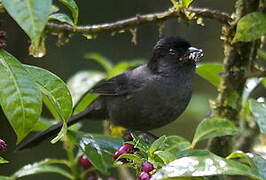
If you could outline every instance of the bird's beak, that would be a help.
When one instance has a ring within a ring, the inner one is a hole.
[[[190,60],[199,61],[200,59],[203,55],[203,51],[204,50],[193,47],[189,47],[191,48],[188,48],[186,55],[186,57]]]

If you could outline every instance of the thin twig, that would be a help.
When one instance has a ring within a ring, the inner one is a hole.
[[[266,77],[266,71],[257,71],[255,72],[250,72],[245,74],[245,78],[260,77]]]
[[[97,34],[103,32],[117,32],[122,30],[134,28],[139,26],[139,25],[164,21],[168,19],[174,18],[181,17],[182,14],[185,18],[185,14],[190,14],[194,13],[195,17],[200,17],[205,18],[214,19],[223,24],[229,24],[232,20],[232,18],[227,13],[209,9],[203,8],[186,8],[188,9],[176,10],[171,9],[166,11],[154,13],[143,15],[139,15],[130,18],[117,21],[116,22],[100,24],[83,26],[77,26],[75,27],[65,24],[48,23],[47,28],[48,31],[52,33],[58,33],[63,32],[70,33],[93,34]]]

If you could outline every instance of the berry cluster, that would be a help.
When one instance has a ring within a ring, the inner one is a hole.
[[[86,155],[82,155],[79,159],[79,161],[78,161],[81,167],[85,168],[83,169],[88,169],[93,167],[92,163],[90,161]],[[99,178],[99,173],[98,175],[97,171],[91,171],[88,173],[87,180],[98,180]],[[105,180],[117,180],[113,177],[106,177],[108,178],[104,179]]]
[[[151,173],[154,169],[154,167],[152,163],[147,161],[142,163],[140,169],[141,171],[139,175],[138,176],[138,180],[150,180],[152,175],[151,174]],[[113,156],[113,157],[116,161],[120,156],[124,154],[129,154],[134,153],[138,150],[134,148],[132,144],[124,144],[117,150]],[[133,140],[132,136],[127,136],[126,138],[124,137],[127,141],[131,141]],[[118,160],[124,163],[128,162],[128,160],[126,159],[121,158]]]
[[[0,139],[0,152],[2,152],[6,150],[7,146],[6,142],[4,140]]]
[[[139,174],[138,179],[141,180],[150,180],[151,176],[150,172],[154,170],[153,164],[147,161],[141,164],[141,168],[142,172]]]

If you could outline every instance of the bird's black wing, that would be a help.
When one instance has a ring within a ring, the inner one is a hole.
[[[128,73],[124,73],[102,82],[93,87],[89,92],[90,93],[94,93],[102,95],[118,96],[123,95],[130,93],[130,89],[131,87],[129,83],[129,78],[127,74]]]

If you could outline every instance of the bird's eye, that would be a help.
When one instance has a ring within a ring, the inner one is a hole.
[[[176,53],[176,51],[175,50],[170,48],[169,51],[170,56],[171,55],[175,55]]]

